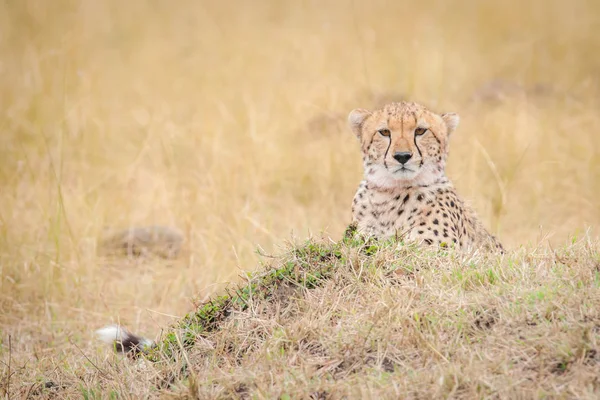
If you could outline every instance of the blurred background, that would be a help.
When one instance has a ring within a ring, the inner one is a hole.
[[[600,223],[600,1],[518,0],[326,1],[211,1],[5,0],[0,3],[0,307],[1,352],[6,354],[8,334],[12,336],[13,356],[34,357],[43,370],[82,356],[72,343],[83,349],[100,348],[92,340],[93,329],[117,321],[151,336],[219,288],[258,266],[258,247],[268,254],[280,252],[287,241],[299,241],[311,235],[339,238],[350,219],[350,203],[362,173],[359,145],[345,123],[347,113],[355,107],[374,108],[391,101],[414,100],[438,112],[458,112],[462,123],[452,137],[448,174],[462,194],[509,249],[531,248],[541,243],[562,246]],[[185,250],[177,260],[109,260],[97,254],[98,240],[105,230],[149,225],[177,226],[186,236]]]

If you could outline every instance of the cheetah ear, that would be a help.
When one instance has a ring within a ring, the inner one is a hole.
[[[365,109],[355,109],[351,111],[348,117],[348,123],[355,135],[359,138],[361,137],[361,131],[362,125],[366,118],[371,115],[371,112]]]
[[[458,114],[454,113],[446,113],[441,116],[445,123],[447,127],[447,132],[449,136],[457,127],[460,121],[460,118]]]

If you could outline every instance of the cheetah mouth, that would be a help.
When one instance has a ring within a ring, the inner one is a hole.
[[[416,172],[415,170],[408,168],[404,166],[403,166],[399,168],[398,168],[393,171],[394,174],[398,173],[401,174],[413,173]]]

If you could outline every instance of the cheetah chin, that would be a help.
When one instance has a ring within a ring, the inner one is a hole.
[[[417,186],[424,186],[433,183],[435,179],[435,167],[428,165],[423,165],[423,166],[412,169],[405,167],[397,168],[393,170],[392,169],[380,166],[375,166],[371,167],[371,172],[368,177],[370,183],[377,187],[387,188]]]

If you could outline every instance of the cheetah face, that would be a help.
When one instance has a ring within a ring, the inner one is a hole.
[[[352,110],[348,118],[349,124],[361,143],[366,179],[378,186],[385,187],[428,185],[445,175],[445,167],[448,150],[448,140],[450,133],[457,127],[459,120],[458,115],[453,113],[438,115],[415,103],[402,103],[390,103],[382,109],[373,111],[361,109]]]

